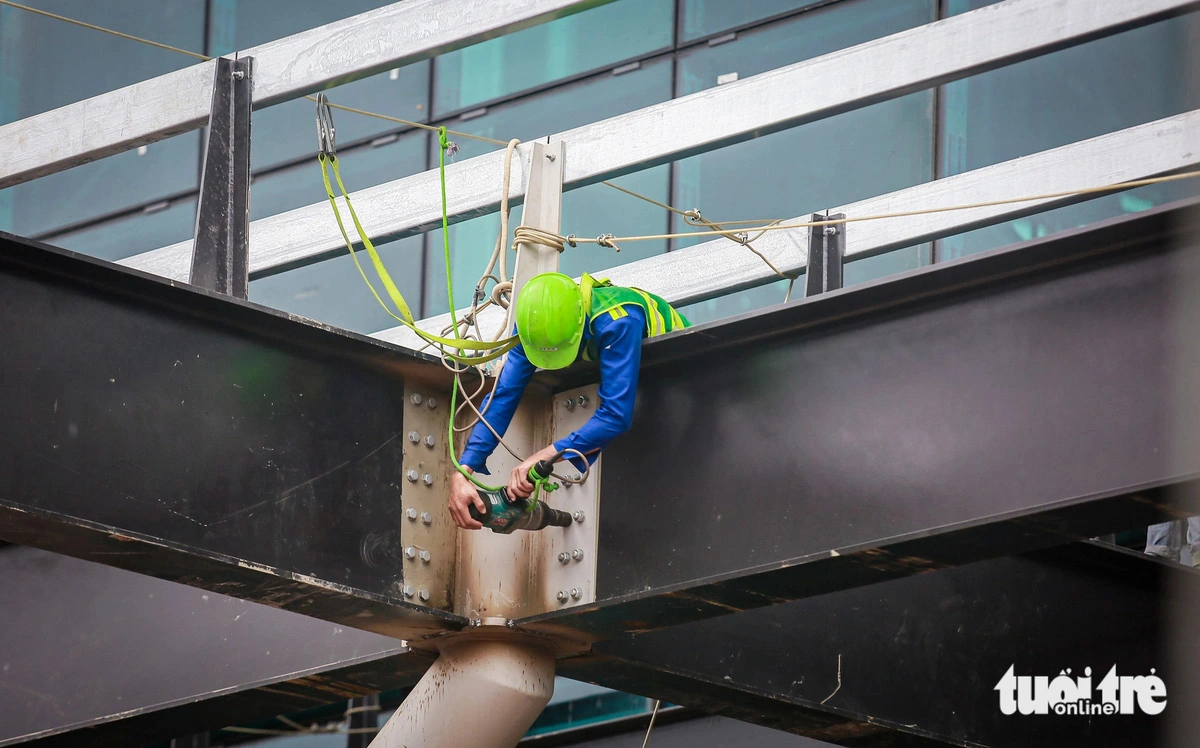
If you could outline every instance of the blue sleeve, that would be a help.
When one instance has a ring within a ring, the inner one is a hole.
[[[614,320],[607,316],[598,317],[593,324],[600,369],[599,405],[589,420],[578,430],[555,443],[556,450],[571,448],[588,455],[588,463],[594,462],[597,453],[616,437],[628,430],[632,423],[639,374],[642,340],[646,324],[643,311],[627,306],[628,316]],[[582,471],[586,467],[575,455],[571,462]]]
[[[509,351],[497,383],[480,408],[488,422],[498,433],[504,434],[509,426],[523,393],[535,370],[524,353],[523,347],[519,344]],[[497,445],[499,441],[483,423],[477,423],[471,433],[460,462],[478,473],[488,474],[485,462]]]

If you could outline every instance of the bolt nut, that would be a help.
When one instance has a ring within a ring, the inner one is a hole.
[[[568,410],[572,410],[575,406],[575,402],[572,398],[567,398],[562,403],[563,407]]]
[[[836,235],[837,231],[837,227],[833,225],[824,226],[823,235],[828,236]]]
[[[430,512],[422,512],[420,515],[421,522],[426,525],[430,525],[433,520],[432,516]]]
[[[405,513],[407,518],[411,521],[415,521],[418,515],[417,510],[413,507],[409,507]]]
[[[415,482],[420,478],[418,471],[414,469],[411,469],[406,472],[406,477],[409,482]]]
[[[517,626],[515,621],[512,619],[508,619],[505,624],[507,628],[512,629],[516,629]]]
[[[581,510],[576,510],[573,514],[574,521],[580,523],[584,522],[585,518],[585,513]]]
[[[436,444],[436,437],[432,434],[426,436],[424,440],[424,444],[429,448],[433,448]]]
[[[431,474],[427,473],[422,477],[422,482],[427,486],[432,486],[434,482],[434,478]]]
[[[576,398],[576,402],[578,406],[583,407],[587,407],[589,400],[586,395],[581,395]]]
[[[584,557],[584,553],[583,549],[574,549],[571,553],[571,558],[577,562],[582,561]]]
[[[424,563],[429,563],[431,560],[431,553],[426,550],[422,550],[419,554],[420,560]]]
[[[430,595],[428,591],[424,589],[420,589],[418,592],[418,596],[421,601],[429,601]]]
[[[406,585],[403,589],[403,594],[405,598],[412,598],[415,594],[415,589],[410,585]]]
[[[582,596],[582,590],[577,587],[570,590],[570,597],[574,600],[579,600]]]
[[[556,597],[559,602],[565,602],[568,598],[567,592],[563,590],[558,590]]]
[[[415,558],[417,554],[415,547],[409,546],[404,549],[404,555],[407,559],[411,560]]]
[[[416,444],[420,442],[421,436],[419,432],[415,430],[408,432],[408,438],[411,443]]]
[[[571,556],[567,551],[563,551],[558,554],[558,558],[559,562],[563,564],[567,564],[570,560]]]
[[[423,400],[422,395],[418,393],[413,393],[410,397],[410,402],[414,405],[420,405]]]
[[[434,397],[430,397],[426,399],[426,404],[430,410],[436,409],[437,405],[437,401]]]
[[[479,618],[475,618],[470,620],[470,627],[478,627],[482,626],[482,620]]]

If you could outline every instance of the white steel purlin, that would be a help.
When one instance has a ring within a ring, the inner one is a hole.
[[[253,107],[260,108],[359,79],[607,3],[614,0],[405,0],[239,52],[238,57],[255,57]],[[208,61],[15,122],[0,127],[0,189],[141,146],[204,126],[209,116],[215,63]]]
[[[1177,15],[1200,7],[1200,0],[1006,0],[1001,3],[561,133],[552,138],[564,141],[571,157],[564,176],[564,189],[571,189],[806,123]],[[261,276],[328,258],[344,251],[342,238],[329,215],[329,204],[322,202],[252,222],[250,230],[251,274]],[[421,233],[440,225],[441,211],[438,174],[432,170],[354,193],[353,200],[372,240],[385,241]],[[498,209],[503,153],[495,152],[449,166],[446,174],[450,221],[455,222]],[[185,279],[191,241],[130,257],[121,264],[172,278]],[[529,164],[529,143],[516,149],[522,168],[514,169],[510,193],[515,206],[526,191],[523,174]]]
[[[1200,167],[1200,111],[1192,111],[842,206],[829,208],[831,214],[844,213],[850,218],[944,207],[1110,185]],[[674,305],[695,303],[770,283],[780,277],[748,249],[728,239],[720,238],[600,272],[618,285],[650,288]],[[852,261],[1079,201],[1087,196],[1076,196],[847,223],[845,260]],[[767,232],[752,245],[783,272],[789,275],[805,271],[810,229]],[[372,337],[412,348],[421,347],[415,335],[399,326],[376,333]],[[485,330],[499,326],[504,313],[490,308],[480,314],[480,324]],[[449,314],[420,321],[422,329],[437,331],[449,324]],[[803,213],[787,223],[809,222],[812,213]]]

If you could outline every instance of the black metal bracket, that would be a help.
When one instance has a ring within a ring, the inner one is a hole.
[[[842,284],[842,272],[845,244],[845,223],[832,225],[813,226],[810,237],[806,276],[806,297],[841,288]],[[844,214],[829,215],[813,214],[812,221],[817,222],[845,218]]]
[[[248,240],[250,173],[250,141],[253,57],[236,59],[217,58],[210,119],[207,135],[189,283],[242,299],[248,297]]]

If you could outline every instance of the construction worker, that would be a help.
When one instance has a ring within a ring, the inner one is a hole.
[[[642,339],[691,326],[689,322],[660,297],[638,289],[615,286],[584,274],[579,285],[562,273],[544,273],[531,278],[520,292],[514,312],[519,343],[509,352],[495,387],[484,403],[486,420],[500,435],[506,431],[525,389],[537,368],[549,370],[566,368],[582,353],[584,359],[598,361],[600,369],[599,404],[587,423],[572,434],[535,452],[513,470],[506,486],[511,496],[527,499],[535,489],[528,476],[530,467],[570,449],[566,456],[581,470],[587,469],[579,454],[585,455],[589,465],[611,440],[631,428],[640,364]],[[457,471],[453,475],[448,509],[457,525],[467,529],[479,529],[483,526],[470,516],[468,508],[472,502],[481,514],[487,508],[469,479]],[[467,471],[487,473],[485,462],[499,442],[483,422],[473,428],[460,462]]]

